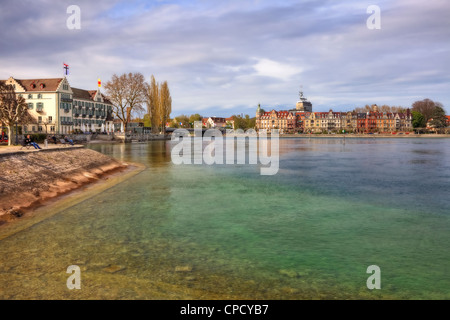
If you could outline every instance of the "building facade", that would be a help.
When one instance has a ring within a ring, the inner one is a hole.
[[[100,89],[90,91],[76,88],[72,88],[73,94],[73,130],[76,132],[81,132],[83,128],[87,131],[94,132],[101,130],[102,126],[106,128],[108,115],[112,115],[113,104],[100,92]]]
[[[42,133],[65,134],[73,133],[81,130],[83,122],[86,128],[88,124],[90,126],[85,131],[100,131],[102,124],[106,125],[106,118],[109,111],[112,116],[112,104],[100,92],[100,90],[92,91],[88,91],[71,87],[67,78],[35,79],[16,79],[11,77],[3,82],[13,86],[17,95],[22,96],[26,101],[28,108],[28,112],[33,121],[22,125],[24,133]]]
[[[331,110],[328,112],[312,112],[312,104],[300,92],[300,100],[297,104],[295,109],[287,111],[279,111],[273,110],[269,112],[262,112],[259,105],[256,114],[256,129],[269,131],[273,129],[279,129],[281,134],[286,133],[341,133],[345,132],[350,133],[366,133],[408,131],[412,131],[412,114],[408,108],[405,113],[390,113],[373,111],[365,113],[347,112],[334,112]]]

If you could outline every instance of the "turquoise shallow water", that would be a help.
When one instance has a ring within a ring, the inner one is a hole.
[[[173,165],[170,156],[171,142],[121,145],[93,145],[89,147],[122,160],[145,164],[147,168],[134,177],[0,241],[0,298],[77,299],[181,299],[185,298],[318,299],[450,299],[450,255],[448,251],[450,240],[450,162],[450,139],[421,140],[413,139],[347,139],[345,146],[340,139],[282,139],[280,143],[280,170],[276,176],[260,176],[258,166],[236,165],[207,166]],[[76,292],[67,290],[65,269],[71,265],[80,265],[82,273],[82,289]],[[381,267],[381,290],[371,291],[366,288],[367,268],[370,264]]]

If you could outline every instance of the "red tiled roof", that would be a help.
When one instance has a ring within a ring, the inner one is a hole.
[[[52,79],[13,79],[16,81],[27,91],[32,92],[52,91],[56,91],[58,87],[63,79],[64,78],[56,78]]]
[[[89,91],[81,89],[75,88],[72,87],[73,94],[73,98],[76,99],[92,100]]]

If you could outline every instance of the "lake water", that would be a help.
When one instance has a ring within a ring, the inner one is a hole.
[[[450,139],[346,139],[298,139],[280,139],[280,170],[276,176],[261,176],[259,166],[237,165],[173,165],[171,159],[171,141],[144,144],[110,145],[90,145],[93,149],[121,160],[143,164],[147,167],[135,176],[64,210],[45,208],[56,211],[46,218],[0,240],[0,299],[371,299],[450,299]],[[81,290],[68,291],[66,268],[77,264],[81,269]],[[381,268],[381,290],[368,290],[366,283],[368,277],[367,268],[375,264]]]

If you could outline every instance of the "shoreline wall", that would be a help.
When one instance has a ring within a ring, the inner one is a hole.
[[[127,168],[127,165],[93,150],[82,148],[68,148],[63,150],[61,149],[47,150],[43,152],[18,153],[4,154],[0,155],[0,225],[4,223],[21,217],[25,211],[41,204],[45,201],[79,188],[87,184],[98,180],[103,176]]]

